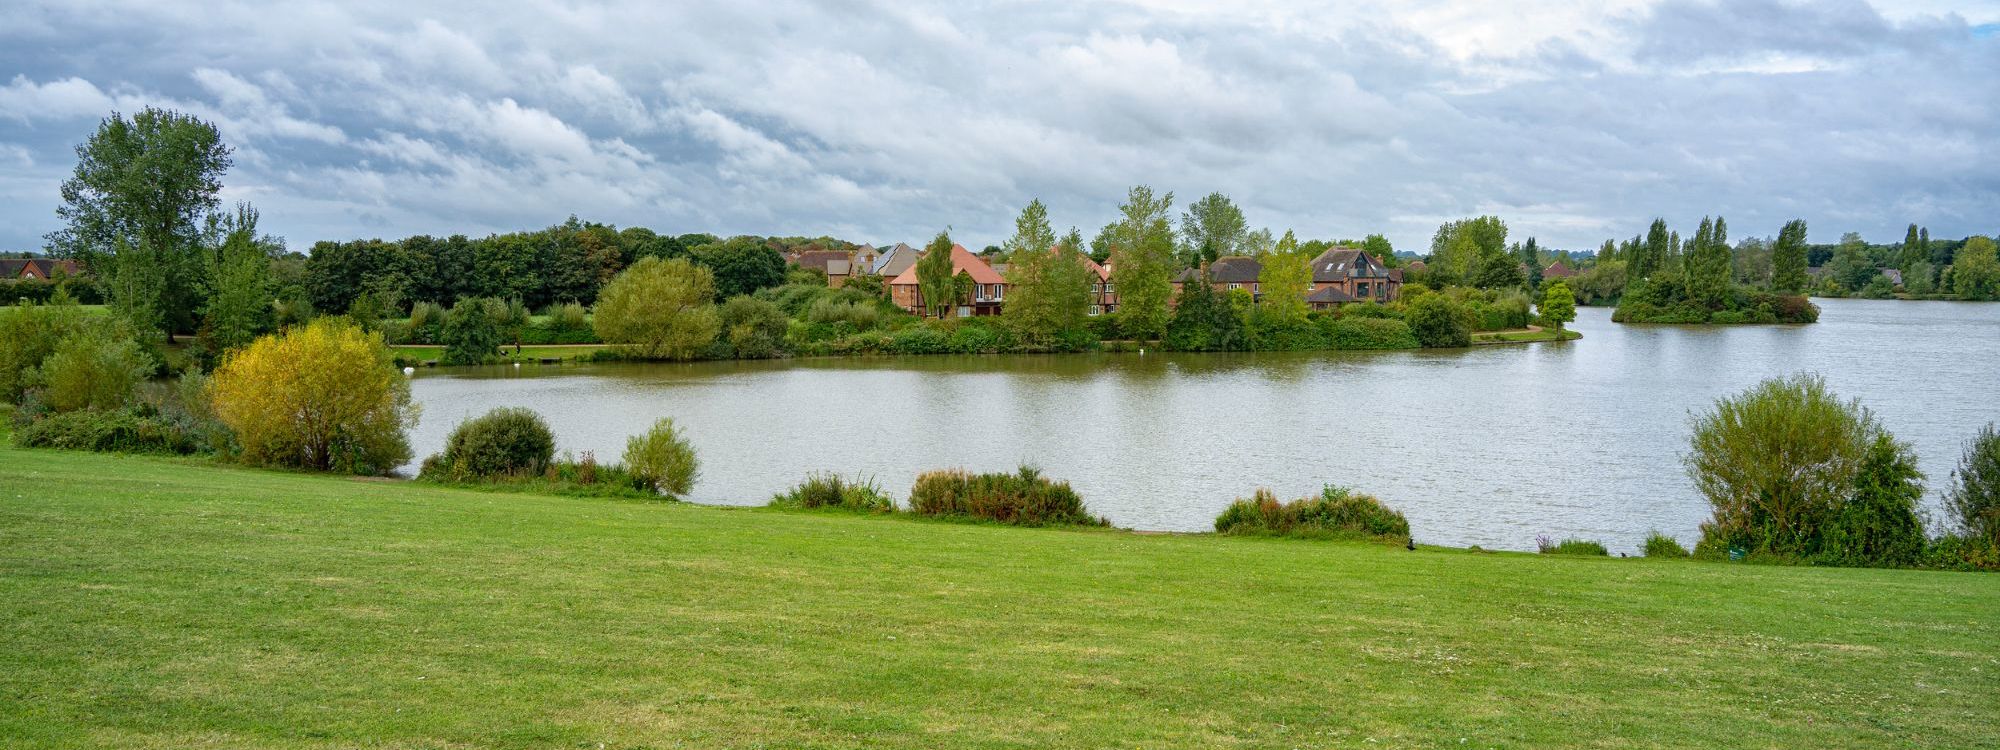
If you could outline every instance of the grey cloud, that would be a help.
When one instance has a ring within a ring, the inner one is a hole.
[[[321,238],[528,229],[569,216],[676,231],[835,234],[858,240],[919,240],[949,224],[971,245],[999,241],[1026,200],[1042,197],[1058,223],[1090,229],[1109,220],[1127,185],[1143,182],[1190,197],[1219,189],[1246,205],[1253,223],[1324,238],[1386,232],[1403,248],[1421,248],[1440,220],[1497,211],[1520,233],[1572,248],[1631,233],[1656,213],[1683,224],[1720,211],[1740,233],[1767,233],[1798,215],[1829,236],[1848,229],[1885,237],[1918,220],[1942,236],[1992,230],[2000,182],[1993,174],[2000,39],[1972,35],[1965,19],[1887,15],[1866,4],[1670,3],[1616,15],[1549,4],[1528,24],[1515,12],[1431,3],[1326,7],[1266,1],[1228,8],[1160,0],[1108,5],[1037,3],[999,7],[853,2],[746,4],[619,3],[523,9],[503,5],[70,3],[0,12],[0,249],[33,246],[48,229],[71,149],[107,111],[161,103],[214,119],[240,151],[229,194],[258,202],[268,226],[301,247]],[[1810,57],[1818,63],[1783,73],[1758,66]]]

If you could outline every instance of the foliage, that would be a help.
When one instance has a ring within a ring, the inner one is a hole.
[[[449,435],[442,453],[424,462],[424,473],[429,478],[457,481],[513,474],[532,475],[542,473],[554,456],[554,436],[546,422],[533,410],[516,407],[500,407],[478,417],[461,422]]]
[[[681,359],[693,357],[705,351],[717,336],[722,325],[714,303],[715,281],[710,269],[679,258],[666,260],[648,256],[631,265],[602,289],[593,322],[597,334],[604,343],[623,346],[639,357]]]
[[[1696,549],[1716,556],[1732,549],[1803,559],[1819,554],[1826,528],[1847,502],[1879,436],[1884,434],[1871,413],[1857,402],[1840,402],[1816,375],[1802,374],[1790,378],[1767,380],[1739,395],[1718,400],[1713,410],[1694,419],[1691,451],[1683,458],[1696,488],[1713,506],[1713,518],[1702,525],[1702,538]]]
[[[919,297],[930,318],[946,318],[960,297],[956,280],[958,272],[951,256],[954,245],[947,230],[939,233],[926,248],[915,264]]]
[[[1956,256],[1951,268],[1953,280],[1951,289],[1961,300],[1990,300],[2000,297],[2000,258],[1996,258],[1996,244],[1992,239],[1982,236],[1975,236],[1967,240]]]
[[[1974,538],[1984,540],[1996,550],[2000,550],[2000,435],[1994,424],[1987,424],[1967,446],[1959,464],[1953,474],[1953,484],[1945,496],[1945,506],[1953,522],[1964,532]]]
[[[1575,296],[1565,281],[1558,280],[1545,286],[1538,312],[1541,320],[1559,330],[1567,323],[1575,320]]]
[[[256,233],[258,214],[246,205],[239,205],[236,213],[226,219],[219,219],[212,223],[222,235],[220,246],[210,255],[204,277],[208,292],[202,304],[205,336],[218,351],[244,346],[270,330],[274,290],[266,244],[260,242]]]
[[[30,304],[11,307],[0,307],[0,403],[15,403],[33,383],[37,369],[61,341],[92,324],[75,304]]]
[[[719,308],[719,323],[729,345],[730,354],[739,358],[768,358],[784,354],[784,343],[789,321],[785,314],[773,303],[749,296],[737,296],[730,299]]]
[[[1322,326],[1327,330],[1329,347],[1336,350],[1391,350],[1420,348],[1422,344],[1409,324],[1398,319],[1360,317],[1343,317],[1336,319],[1323,320]]]
[[[1308,314],[1308,307],[1304,297],[1311,287],[1312,275],[1309,258],[1300,251],[1296,237],[1290,229],[1277,242],[1272,252],[1261,260],[1258,281],[1262,294],[1257,307],[1256,318],[1260,325],[1284,326],[1305,320]]]
[[[418,411],[411,403],[408,382],[392,365],[390,355],[379,338],[341,319],[323,317],[301,327],[260,339],[226,356],[209,383],[216,417],[236,433],[246,463],[384,475],[409,459],[410,453],[404,430],[414,425]]]
[[[1711,220],[1704,216],[1685,259],[1685,272],[1683,277],[1686,299],[1692,304],[1712,310],[1721,309],[1727,301],[1733,278],[1732,254],[1727,241],[1726,222],[1721,216]]]
[[[1067,482],[1054,481],[1042,476],[1038,470],[1024,466],[1015,473],[970,474],[960,470],[931,471],[918,476],[911,490],[909,505],[912,512],[922,515],[974,518],[1027,526],[1062,525],[1108,526],[1108,521],[1089,514],[1080,497]]]
[[[40,401],[56,412],[82,410],[110,410],[126,405],[137,386],[153,371],[155,363],[128,334],[114,329],[119,326],[99,324],[90,326],[64,337],[39,367],[36,379]]]
[[[1590,540],[1571,538],[1558,542],[1547,537],[1540,537],[1536,540],[1539,554],[1585,556],[1608,556],[1608,551],[1602,543]]]
[[[1141,340],[1158,339],[1166,333],[1173,290],[1175,241],[1169,218],[1173,197],[1171,192],[1156,196],[1150,187],[1140,185],[1130,189],[1112,240],[1112,282],[1119,295],[1121,326],[1126,336]]]
[[[1030,203],[1017,220],[1016,234],[1004,246],[1009,259],[1004,317],[1029,344],[1046,346],[1070,333],[1080,330],[1088,313],[1094,276],[1077,247],[1079,236],[1073,229],[1066,245],[1059,246],[1039,200]]]
[[[1919,564],[1924,556],[1926,537],[1916,509],[1923,496],[1922,473],[1917,469],[1916,458],[1910,448],[1886,434],[1876,434],[1854,479],[1853,494],[1837,507],[1824,534],[1818,559],[1825,564],[1878,567],[1901,567]]]
[[[1573,280],[1577,299],[1583,304],[1592,305],[1615,304],[1626,290],[1628,275],[1628,261],[1607,258],[1600,253],[1599,259],[1594,265],[1581,271]]]
[[[83,410],[30,415],[26,410],[16,415],[17,424],[13,434],[14,442],[18,447],[129,453],[158,453],[184,455],[198,452],[205,447],[198,428],[189,421],[139,404],[104,410]]]
[[[1328,485],[1317,495],[1281,504],[1272,490],[1258,488],[1250,499],[1238,499],[1225,509],[1214,522],[1217,533],[1317,537],[1362,536],[1408,540],[1411,529],[1404,515],[1388,507],[1375,497],[1353,492],[1350,488]]]
[[[782,254],[757,238],[737,237],[722,242],[693,247],[690,253],[695,262],[710,272],[713,302],[753,293],[764,288],[780,286],[786,282],[786,265]]]
[[[1418,341],[1427,348],[1469,347],[1476,322],[1473,313],[1465,306],[1444,294],[1430,293],[1418,296],[1408,304],[1405,320]]]
[[[91,137],[76,149],[78,161],[73,173],[61,186],[62,205],[56,210],[65,227],[47,236],[50,248],[63,257],[78,258],[107,281],[115,307],[139,330],[159,329],[168,335],[194,321],[202,219],[217,208],[222,175],[231,165],[230,151],[215,126],[190,115],[148,106],[129,120],[116,112],[102,121]]]
[[[491,310],[496,300],[465,297],[458,300],[446,315],[438,338],[446,348],[442,357],[442,365],[474,365],[484,363],[494,356],[497,349],[503,342],[500,329]]]
[[[772,507],[807,509],[828,508],[875,513],[895,512],[895,503],[872,480],[848,479],[836,473],[815,473],[786,492],[776,495],[768,505]]]
[[[1514,274],[1514,284],[1520,283],[1515,261],[1506,251],[1506,237],[1508,229],[1501,219],[1491,215],[1454,221],[1441,225],[1433,237],[1427,273],[1440,285],[1465,283],[1470,284],[1488,268],[1500,283],[1507,280],[1501,277],[1510,273]]]
[[[1179,263],[1187,267],[1196,267],[1213,261],[1220,257],[1252,254],[1246,244],[1251,233],[1242,211],[1226,196],[1216,191],[1189,204],[1181,219],[1181,245]]]
[[[699,476],[699,463],[692,445],[678,429],[671,418],[661,418],[645,434],[629,437],[623,459],[625,467],[637,481],[654,490],[675,497],[683,496],[690,492]]]
[[[1165,336],[1164,345],[1172,351],[1248,351],[1251,342],[1244,319],[1226,297],[1217,293],[1207,270],[1198,271],[1185,283]]]
[[[1643,548],[1644,557],[1652,558],[1685,558],[1690,556],[1690,552],[1677,540],[1670,536],[1655,531],[1650,533],[1645,541]]]

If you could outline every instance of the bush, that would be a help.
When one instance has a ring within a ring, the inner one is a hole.
[[[1444,295],[1434,293],[1422,295],[1409,305],[1405,319],[1414,336],[1421,346],[1429,348],[1449,348],[1470,346],[1472,332],[1475,326],[1475,316],[1468,308]]]
[[[1683,459],[1698,491],[1710,502],[1715,514],[1704,525],[1696,551],[1706,557],[1720,557],[1734,550],[1749,554],[1768,554],[1791,559],[1809,559],[1822,552],[1830,526],[1865,482],[1895,483],[1893,476],[1862,477],[1864,467],[1879,473],[1881,463],[1869,463],[1885,434],[1870,413],[1856,402],[1840,402],[1816,375],[1765,381],[1736,397],[1720,399],[1713,411],[1695,419],[1691,452]],[[1863,514],[1886,512],[1887,499],[1857,499]]]
[[[209,381],[215,415],[237,434],[245,462],[367,474],[385,474],[410,459],[410,451],[404,431],[415,422],[418,410],[411,404],[408,381],[395,369],[381,339],[339,318],[319,318],[308,324],[277,335],[266,336],[228,355]]]
[[[1991,548],[2000,549],[2000,435],[1994,424],[1987,424],[1967,446],[1958,467],[1953,473],[1954,484],[1946,494],[1945,505],[1953,521],[1968,535],[1985,541]]]
[[[698,461],[693,448],[677,429],[671,418],[658,420],[645,434],[629,437],[623,458],[625,466],[637,482],[658,492],[678,497],[691,491],[699,475]]]
[[[1041,476],[1038,470],[1023,466],[1015,473],[970,474],[960,470],[931,471],[918,476],[912,488],[909,503],[912,512],[924,515],[973,518],[1027,526],[1058,525],[1109,526],[1109,521],[1089,515],[1080,497],[1066,482],[1056,482]]]
[[[1421,344],[1411,328],[1405,321],[1396,319],[1365,317],[1351,318],[1328,319],[1324,324],[1327,329],[1329,343],[1335,350],[1387,350],[1420,348]]]
[[[1373,496],[1354,493],[1350,489],[1330,485],[1323,488],[1320,496],[1303,498],[1282,504],[1269,489],[1257,489],[1251,499],[1240,499],[1231,504],[1215,521],[1216,532],[1226,534],[1256,534],[1317,537],[1360,536],[1408,540],[1409,524],[1401,513],[1389,508]]]
[[[1544,536],[1537,539],[1537,546],[1539,554],[1562,555],[1595,556],[1609,556],[1608,551],[1604,545],[1595,541],[1571,538],[1556,542],[1548,537]]]
[[[1899,567],[1920,564],[1927,538],[1915,510],[1923,495],[1922,477],[1910,448],[1885,434],[1877,434],[1856,476],[1853,494],[1837,507],[1823,536],[1818,562],[1835,565]]]
[[[645,359],[686,359],[706,352],[721,331],[721,322],[713,300],[716,289],[715,276],[708,267],[695,265],[683,259],[664,260],[651,256],[638,260],[601,289],[593,324],[602,342],[628,347],[632,354]]]
[[[37,377],[42,403],[59,412],[88,409],[105,410],[125,406],[136,388],[154,369],[155,363],[134,340],[108,330],[111,326],[95,325],[63,338],[39,367]]]
[[[731,355],[741,358],[769,358],[783,355],[783,346],[789,322],[784,313],[773,303],[747,296],[737,296],[727,301],[719,310],[720,324],[729,344]]]
[[[425,473],[437,472],[426,478],[459,480],[515,474],[537,474],[542,472],[554,456],[554,436],[544,420],[535,412],[526,408],[502,407],[461,423],[448,436],[445,449],[435,462],[426,460]]]
[[[1686,558],[1691,554],[1677,539],[1655,531],[1649,534],[1644,544],[1644,556],[1651,558]]]
[[[17,402],[33,381],[35,371],[54,350],[57,344],[90,324],[79,307],[73,304],[53,305],[31,304],[11,307],[0,307],[0,404]]]
[[[809,509],[828,508],[879,513],[889,513],[895,510],[895,503],[873,481],[845,479],[836,473],[809,475],[807,479],[786,492],[775,495],[769,505],[775,507]]]
[[[206,447],[196,424],[141,407],[127,407],[111,410],[85,410],[42,414],[27,418],[28,409],[16,414],[17,423],[13,438],[16,446],[76,450],[140,453],[192,454]]]

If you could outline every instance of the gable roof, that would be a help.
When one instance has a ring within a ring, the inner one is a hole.
[[[894,246],[881,250],[870,272],[876,275],[897,276],[913,265],[918,253],[915,249],[905,243],[898,243]]]
[[[1312,275],[1314,283],[1334,283],[1353,278],[1391,278],[1390,270],[1364,251],[1347,247],[1334,247],[1323,252],[1312,260]]]
[[[1567,266],[1562,260],[1557,260],[1543,270],[1542,275],[1546,278],[1570,278],[1575,276],[1575,271]]]
[[[951,257],[955,273],[966,273],[976,284],[1006,284],[1005,279],[983,260],[958,244],[954,244],[951,249]],[[919,283],[915,265],[913,264],[891,281],[891,285],[915,285]]]
[[[850,257],[848,253],[842,251],[828,250],[816,250],[801,253],[792,261],[797,265],[803,268],[811,268],[826,271],[829,263],[834,260],[845,260]]]
[[[1360,300],[1337,287],[1328,286],[1317,289],[1308,294],[1305,299],[1310,303],[1338,304],[1343,303],[1356,302]]]
[[[15,258],[13,259],[0,259],[0,278],[13,279],[29,277],[44,279],[52,278],[58,272],[70,276],[78,275],[79,267],[75,260],[47,258]]]

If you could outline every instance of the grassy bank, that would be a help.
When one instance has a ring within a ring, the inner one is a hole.
[[[1383,747],[1971,747],[1990,743],[2000,708],[2000,575],[1818,569],[1400,549],[1376,544],[1011,528],[874,517],[520,495],[237,469],[183,460],[0,449],[0,746],[31,747]]]

